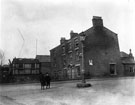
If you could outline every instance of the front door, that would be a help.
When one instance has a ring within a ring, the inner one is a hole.
[[[80,77],[81,73],[80,66],[76,66],[77,70],[77,76]]]
[[[116,64],[110,64],[110,74],[112,75],[116,75]]]

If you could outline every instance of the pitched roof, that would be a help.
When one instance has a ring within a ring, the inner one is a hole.
[[[135,64],[134,57],[130,57],[129,54],[128,54],[124,52],[120,52],[120,56],[123,64]]]
[[[120,57],[128,57],[130,56],[126,53],[122,51],[121,53],[120,51]]]
[[[50,62],[50,56],[48,55],[36,55],[36,59],[40,60],[38,61],[41,62]]]
[[[85,49],[89,50],[94,49],[97,47],[100,47],[101,49],[105,49],[109,48],[113,46],[117,46],[115,44],[113,44],[117,42],[117,34],[113,32],[107,28],[103,26],[103,27],[100,28],[96,28],[92,27],[88,29],[85,31],[84,32],[84,33],[86,36],[84,44],[85,48]]]
[[[60,47],[60,44],[55,47],[51,49],[50,48],[50,52]]]
[[[134,59],[133,59],[129,57],[126,57],[122,59],[122,63],[125,64],[135,64],[135,63]]]
[[[24,64],[33,63],[39,63],[39,60],[38,59],[28,58],[14,58],[12,62],[13,63],[26,63]]]
[[[5,64],[7,65],[3,65],[3,67],[9,67],[9,65]]]

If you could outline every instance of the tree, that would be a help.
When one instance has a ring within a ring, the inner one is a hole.
[[[0,66],[2,66],[4,64],[5,60],[5,56],[4,51],[0,50]]]

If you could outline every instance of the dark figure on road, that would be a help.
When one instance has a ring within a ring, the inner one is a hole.
[[[44,85],[45,87],[46,83],[45,77],[41,72],[39,77],[41,85],[41,90],[44,90]]]
[[[51,78],[47,72],[45,77],[46,83],[46,89],[49,88],[50,88],[50,84]]]

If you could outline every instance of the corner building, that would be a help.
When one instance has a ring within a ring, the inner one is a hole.
[[[56,79],[64,80],[67,79],[77,79],[81,78],[82,70],[82,64],[84,64],[84,68],[85,78],[97,77],[112,76],[122,76],[124,73],[123,68],[120,57],[120,52],[117,34],[113,32],[105,27],[104,27],[102,18],[94,15],[92,20],[93,26],[85,31],[82,32],[78,34],[79,33],[74,33],[72,30],[70,33],[70,39],[61,38],[60,43],[58,46],[50,50],[51,60],[52,73],[51,73],[53,78]],[[85,41],[82,43],[80,38],[81,35],[85,35]],[[83,53],[84,60],[82,59],[82,55]]]

